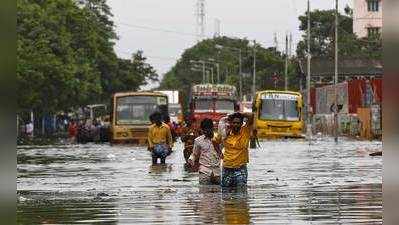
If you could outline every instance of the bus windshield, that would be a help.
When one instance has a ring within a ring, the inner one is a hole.
[[[294,121],[299,121],[300,117],[300,113],[298,112],[297,101],[293,100],[275,99],[262,99],[261,102],[261,109],[260,113],[259,118],[263,120],[273,120]]]
[[[116,122],[118,125],[141,124],[150,124],[149,116],[154,112],[159,109],[159,105],[167,105],[167,98],[162,96],[127,96],[125,97],[121,97],[117,98],[116,103]]]
[[[234,111],[234,101],[230,100],[216,100],[215,106],[216,108],[216,112],[231,113],[235,112]]]
[[[208,112],[213,111],[213,103],[212,99],[197,99],[195,102],[195,111],[198,112]]]

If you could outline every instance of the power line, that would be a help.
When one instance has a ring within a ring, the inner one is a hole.
[[[172,30],[164,29],[160,28],[156,28],[148,26],[139,25],[135,25],[122,22],[118,22],[116,23],[127,27],[134,28],[149,30],[154,31],[158,31],[168,33],[172,33],[181,35],[197,37],[197,35],[196,34],[183,32]]]
[[[146,57],[148,59],[157,59],[169,61],[176,61],[179,59],[171,57],[158,56],[148,55],[144,55],[144,57]],[[122,50],[116,52],[118,52],[131,56],[134,54],[132,53],[130,53],[126,51],[120,51]]]
[[[116,21],[115,23],[120,25],[135,29],[141,29],[146,30],[163,32],[167,33],[171,33],[183,36],[199,37],[198,36],[197,34],[184,32],[173,30],[166,29],[148,26],[142,25],[128,24],[130,23],[120,22]],[[227,33],[226,37],[236,38],[240,39],[244,39],[241,37],[236,37],[232,35],[228,35]],[[261,41],[260,43],[262,43],[262,42],[267,45],[273,45],[273,43],[271,42],[265,42]],[[213,37],[206,35],[204,35],[204,38],[213,38]],[[267,46],[264,47],[267,48]]]

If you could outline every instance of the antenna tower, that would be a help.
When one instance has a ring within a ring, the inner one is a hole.
[[[277,52],[278,50],[278,43],[277,34],[275,31],[274,36],[274,46],[276,50]]]
[[[205,0],[197,0],[196,9],[197,35],[197,41],[199,41],[203,39],[205,35]]]
[[[215,19],[214,21],[215,25],[214,23],[215,27],[214,36],[217,37],[221,36],[220,35],[220,20],[216,18]]]

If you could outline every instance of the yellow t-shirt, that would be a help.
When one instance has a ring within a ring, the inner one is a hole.
[[[173,146],[173,142],[170,129],[168,125],[163,123],[161,123],[163,124],[159,127],[154,124],[149,127],[148,136],[148,141],[149,147],[154,147],[155,144],[159,144],[163,143],[164,144],[168,144],[170,147],[171,149]]]
[[[233,134],[231,131],[223,141],[224,149],[223,167],[230,168],[238,168],[244,165],[249,162],[249,158],[248,147],[250,139],[250,130],[248,126],[243,126],[238,134]]]

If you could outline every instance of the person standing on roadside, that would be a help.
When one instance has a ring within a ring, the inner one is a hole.
[[[32,121],[29,121],[26,125],[25,129],[26,133],[29,138],[33,138],[33,134],[34,126]]]
[[[166,157],[171,154],[173,145],[172,135],[170,129],[168,125],[162,122],[162,115],[160,112],[156,112],[150,115],[150,120],[154,123],[149,127],[148,138],[148,150],[152,152],[152,163],[157,164],[158,157],[160,158],[161,164],[165,164]]]
[[[70,142],[71,143],[75,143],[76,141],[76,137],[78,133],[78,127],[76,122],[74,121],[76,120],[71,120],[68,127],[68,134]]]
[[[223,146],[224,146],[222,167],[221,184],[222,187],[229,187],[246,186],[247,182],[248,173],[247,172],[247,164],[249,161],[249,154],[248,149],[252,131],[253,127],[253,113],[241,113],[237,112],[228,116],[228,128],[225,133],[225,137],[223,139]],[[246,119],[246,122],[244,126],[244,119]]]
[[[220,185],[220,160],[222,156],[221,153],[220,146],[219,148],[220,139],[218,134],[215,135],[213,129],[213,121],[207,118],[203,120],[202,119],[200,127],[203,134],[195,139],[194,144],[193,151],[188,161],[192,167],[195,167],[194,163],[199,159],[199,184],[211,185],[213,184]]]

